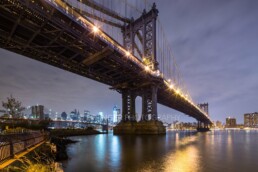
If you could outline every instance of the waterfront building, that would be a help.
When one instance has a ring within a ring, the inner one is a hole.
[[[31,112],[32,118],[37,119],[44,120],[45,119],[44,112],[44,106],[42,105],[36,105],[31,107]]]
[[[227,118],[226,119],[226,127],[229,128],[233,128],[237,126],[236,122],[236,118],[233,118],[229,117]]]
[[[246,127],[257,128],[258,126],[258,112],[253,112],[255,113],[248,113],[244,114],[244,126]]]
[[[217,128],[223,128],[222,122],[220,121],[216,121],[216,123],[215,123]]]

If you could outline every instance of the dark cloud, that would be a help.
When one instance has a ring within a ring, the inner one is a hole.
[[[197,102],[209,102],[210,106],[210,113],[213,119],[224,121],[226,116],[234,116],[238,118],[238,121],[243,122],[243,113],[258,111],[258,72],[257,68],[258,62],[258,24],[257,20],[258,12],[258,1],[252,0],[158,0],[157,5],[160,12],[159,17],[171,46],[174,55],[180,67],[186,86],[193,98]],[[81,112],[85,109],[90,110],[94,113],[102,110],[106,114],[111,114],[113,105],[118,104],[121,108],[121,96],[114,91],[109,90],[107,86],[88,79],[36,61],[0,49],[0,99],[4,100],[8,95],[12,94],[22,100],[25,105],[42,104],[59,112],[64,111],[68,112],[77,107]],[[159,105],[159,114],[177,114],[179,113]],[[140,114],[140,97],[137,100],[137,110]],[[180,119],[185,120],[190,120],[181,114]]]

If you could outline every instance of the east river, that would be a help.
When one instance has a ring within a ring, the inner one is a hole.
[[[224,130],[222,131],[213,131],[205,133],[188,132],[180,131],[168,131],[166,135],[151,136],[147,135],[135,136],[125,135],[127,136],[116,136],[111,133],[107,135],[97,135],[73,137],[71,138],[80,142],[69,145],[67,149],[69,160],[63,163],[65,172],[107,172],[112,171],[133,172],[137,171],[150,172],[148,171],[159,172],[163,171],[172,172],[247,172],[258,171],[258,130]]]

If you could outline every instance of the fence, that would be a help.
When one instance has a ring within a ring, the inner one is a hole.
[[[0,136],[0,164],[4,162],[6,160],[14,157],[14,155],[24,151],[33,146],[44,141],[46,138],[46,134],[38,132],[34,132],[30,133],[26,133],[17,135],[6,135]]]

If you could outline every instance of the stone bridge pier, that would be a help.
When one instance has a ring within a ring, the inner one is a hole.
[[[158,121],[157,104],[157,93],[158,87],[154,85],[149,85],[149,86],[139,89],[124,89],[119,91],[122,93],[122,119],[120,123],[113,129],[115,135],[116,134],[165,134],[166,130],[161,121]],[[135,108],[135,100],[137,96],[141,96],[142,98],[142,113],[140,118],[137,122],[137,118]]]

